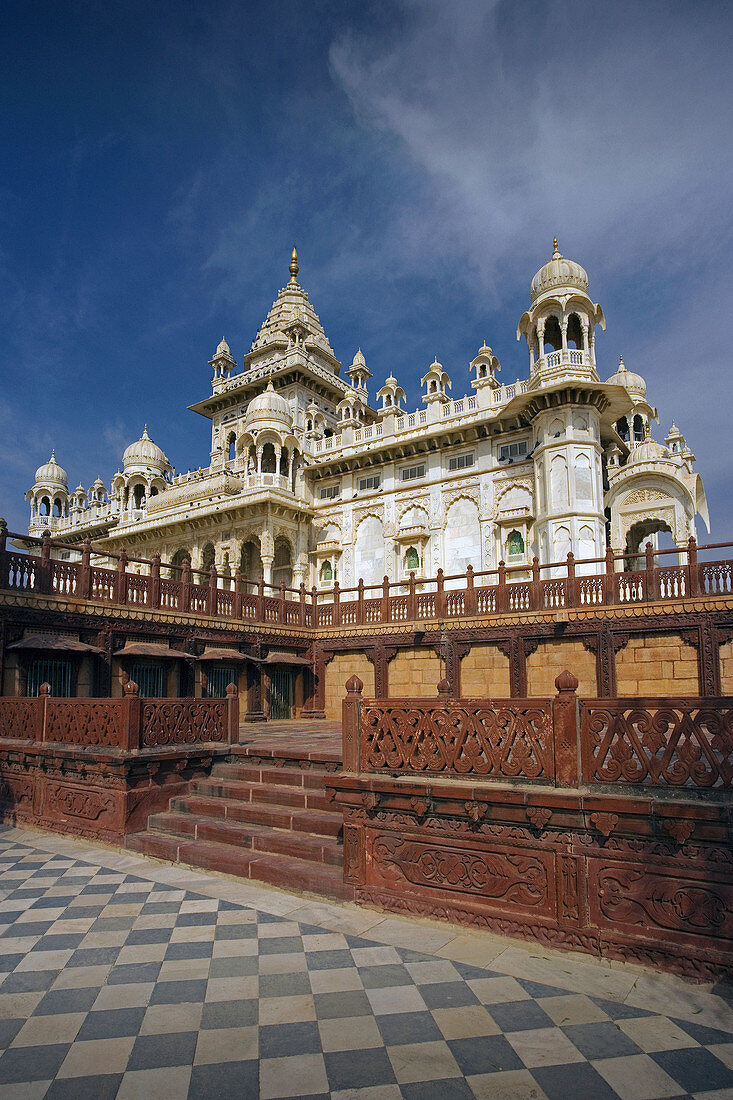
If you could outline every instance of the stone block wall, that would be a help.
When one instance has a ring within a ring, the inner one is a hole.
[[[555,695],[555,677],[565,669],[570,669],[579,681],[578,693],[581,697],[595,697],[597,693],[596,658],[594,654],[586,649],[581,641],[574,639],[554,639],[540,643],[536,651],[529,655],[526,660],[527,676],[527,693],[529,697],[551,697]]]
[[[432,648],[425,647],[401,649],[389,664],[388,679],[390,697],[437,697],[437,685],[444,676],[443,663]]]
[[[510,697],[510,687],[509,660],[496,645],[478,643],[471,650],[461,661],[461,696],[468,698],[481,698],[488,696],[499,698]]]
[[[721,695],[733,695],[733,641],[720,646],[720,669]]]
[[[356,651],[338,654],[326,665],[325,710],[326,718],[340,720],[342,699],[346,693],[345,684],[352,675],[358,676],[364,684],[363,692],[364,698],[372,698],[374,694],[374,669],[363,652]]]
[[[617,692],[619,696],[635,696],[697,695],[699,691],[698,667],[696,650],[684,643],[678,634],[670,633],[650,636],[633,636],[625,647],[616,654]]]

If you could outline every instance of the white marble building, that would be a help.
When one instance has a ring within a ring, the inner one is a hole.
[[[281,289],[240,368],[223,338],[212,357],[211,395],[189,407],[211,422],[210,467],[178,476],[147,431],[124,452],[122,468],[107,487],[101,482],[69,492],[67,475],[51,455],[27,494],[31,504],[30,535],[50,531],[68,543],[90,536],[96,546],[147,558],[156,550],[164,560],[179,565],[187,556],[198,570],[213,565],[227,577],[239,568],[245,578],[328,589],[337,578],[343,588],[390,579],[434,576],[440,567],[449,575],[497,568],[499,561],[517,567],[563,561],[571,550],[577,559],[602,558],[608,545],[631,554],[666,531],[680,547],[695,533],[696,513],[708,524],[705,494],[690,451],[674,422],[663,446],[649,437],[656,410],[647,400],[645,381],[623,365],[602,382],[597,363],[595,329],[606,327],[602,308],[589,297],[586,270],[560,254],[556,243],[552,257],[531,280],[530,303],[516,330],[529,352],[529,377],[508,385],[499,381],[501,367],[490,347],[482,346],[470,365],[472,394],[456,399],[448,372],[435,360],[422,375],[422,407],[406,411],[404,390],[391,374],[377,393],[378,410],[370,406],[367,384],[371,374],[359,349],[344,374],[298,276],[297,256],[293,250],[288,284]],[[600,565],[578,565],[578,571],[600,571]]]

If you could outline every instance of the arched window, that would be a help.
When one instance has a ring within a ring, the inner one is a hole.
[[[145,486],[137,484],[133,489],[134,509],[142,509],[145,492]]]
[[[545,325],[544,342],[547,349],[547,344],[555,350],[559,350],[562,346],[562,336],[559,321],[555,315],[551,315],[546,320]]]
[[[430,385],[430,392],[433,393],[437,392],[437,385],[436,381],[432,381]]]
[[[266,473],[276,473],[276,457],[273,443],[265,443],[262,453],[261,466],[261,472]]]
[[[320,571],[320,579],[321,583],[330,583],[333,579],[333,568],[330,561],[326,560],[322,564]]]
[[[409,571],[414,571],[420,568],[420,560],[418,551],[415,547],[411,547],[406,551],[405,561],[406,569]]]
[[[313,421],[309,418],[306,423],[306,429],[309,433],[313,430]]]
[[[512,530],[508,536],[507,541],[507,552],[508,556],[524,555],[525,550],[525,546],[522,534],[516,530]]]
[[[636,414],[633,419],[634,442],[643,442],[645,435],[645,428],[643,419],[640,414]]]
[[[567,343],[568,347],[573,346],[577,349],[582,349],[582,328],[578,314],[572,313],[568,319],[567,334]]]
[[[40,514],[43,516],[48,516],[50,513],[50,502],[49,498],[44,496],[40,502]]]
[[[53,506],[53,515],[57,517],[62,517],[63,511],[62,504],[60,498],[55,498]]]
[[[236,438],[233,431],[229,436],[227,441],[228,445],[228,461],[234,461],[236,454]]]
[[[629,437],[629,426],[627,418],[625,416],[620,418],[616,425],[616,429],[622,440],[628,443]]]

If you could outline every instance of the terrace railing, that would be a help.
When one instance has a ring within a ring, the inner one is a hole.
[[[463,618],[468,616],[526,612],[563,612],[567,609],[590,609],[608,605],[640,605],[657,601],[684,603],[704,596],[733,596],[733,559],[700,560],[733,545],[722,543],[699,547],[692,537],[683,549],[654,551],[649,543],[643,551],[631,556],[608,550],[603,558],[576,560],[571,552],[564,561],[507,566],[501,561],[497,569],[477,572],[469,565],[465,573],[448,575],[439,569],[434,578],[421,578],[412,572],[407,579],[368,585],[361,579],[355,587],[343,588],[336,581],[330,589],[278,586],[245,578],[238,572],[223,577],[213,565],[206,571],[196,570],[185,560],[181,566],[161,562],[159,554],[147,559],[129,557],[124,549],[117,554],[94,549],[88,539],[77,545],[59,542],[47,535],[39,539],[9,532],[0,522],[0,590],[41,595],[54,594],[70,599],[211,616],[228,620],[326,628]],[[27,553],[7,548],[9,537],[29,548]],[[57,555],[72,552],[79,560],[61,560]]]
[[[223,746],[236,742],[239,735],[239,714],[237,690],[234,684],[228,684],[226,699],[141,699],[136,684],[127,682],[123,698],[71,699],[51,697],[49,684],[42,684],[38,698],[0,697],[0,739],[40,745],[54,744],[96,749],[111,749],[126,753],[148,749],[183,748],[196,744],[218,744]]]

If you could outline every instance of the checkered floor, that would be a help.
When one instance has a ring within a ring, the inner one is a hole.
[[[114,852],[103,866],[45,850],[40,844],[18,843],[12,830],[0,832],[0,1095],[4,1100],[129,1098],[372,1097],[376,1100],[470,1097],[594,1100],[669,1097],[721,1098],[733,1096],[733,1043],[730,1032],[597,996],[550,985],[307,924],[155,880],[156,864],[150,863],[150,879],[114,870]],[[555,968],[571,975],[572,961]]]

